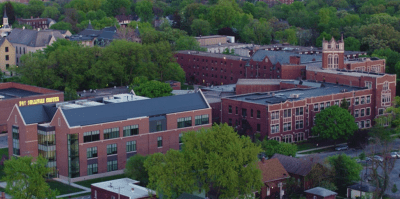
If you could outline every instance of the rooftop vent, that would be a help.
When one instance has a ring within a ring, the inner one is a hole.
[[[0,95],[0,99],[4,99],[5,97],[6,96]]]
[[[343,93],[349,91],[346,89],[344,89],[340,91]]]

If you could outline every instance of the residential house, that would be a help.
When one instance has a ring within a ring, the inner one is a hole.
[[[127,178],[118,179],[91,184],[91,198],[96,199],[151,199],[155,198],[155,191],[142,186],[138,185],[139,181],[134,180]]]
[[[123,27],[127,27],[128,24],[133,21],[137,21],[138,20],[138,16],[136,15],[129,15],[121,14],[123,15],[118,15],[114,17],[118,20],[120,26]]]
[[[355,199],[360,198],[360,195],[365,197],[365,199],[372,199],[373,194],[376,190],[376,187],[373,186],[366,182],[362,182],[361,184],[359,183],[357,183],[348,187],[347,190],[347,198]]]
[[[76,41],[86,46],[90,46],[92,47],[96,45],[99,46],[105,46],[110,43],[115,39],[117,38],[117,33],[116,35],[117,30],[116,27],[107,27],[101,30],[97,30],[93,29],[93,27],[90,21],[89,21],[87,28],[75,35],[72,35],[65,38],[71,41]]]
[[[68,37],[72,35],[72,33],[68,30],[56,30],[54,31],[59,31],[63,36],[64,38],[68,36]]]
[[[281,198],[284,194],[284,185],[287,179],[290,178],[289,174],[285,169],[284,167],[277,158],[274,158],[267,160],[263,158],[258,162],[258,166],[262,173],[262,180],[264,184],[264,185],[261,190],[261,192],[256,194],[259,198],[263,199],[270,198]]]
[[[15,60],[15,50],[14,46],[10,43],[6,37],[2,37],[1,39],[0,37],[0,72],[2,72],[5,74],[9,75],[12,74],[8,72],[9,67],[15,65],[16,65]]]
[[[35,52],[43,49],[47,46],[51,44],[58,39],[62,39],[64,38],[59,31],[49,30],[44,30],[40,31],[24,29],[13,29],[11,33],[7,38],[10,43],[15,47],[15,59],[16,59],[15,63],[18,67],[21,63],[20,57],[25,54],[31,52]]]
[[[316,187],[305,191],[306,195],[306,199],[336,199],[336,197],[337,193],[327,189],[320,187]]]
[[[52,25],[56,23],[56,21],[50,18],[35,18],[31,17],[30,19],[26,19],[18,18],[17,20],[20,25],[28,25],[32,26],[33,29],[41,30],[45,30],[50,28],[51,26]]]
[[[292,178],[293,176],[298,183],[302,191],[312,188],[312,180],[309,175],[314,168],[314,165],[323,166],[316,162],[313,158],[308,158],[302,159],[283,155],[279,154],[274,154],[270,159],[277,158]]]

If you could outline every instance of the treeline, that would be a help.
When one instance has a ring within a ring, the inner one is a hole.
[[[70,41],[62,39],[55,42],[50,46],[41,51],[24,55],[21,59],[24,65],[14,69],[19,76],[19,81],[26,84],[60,90],[64,90],[68,93],[73,93],[77,90],[97,89],[114,86],[126,86],[132,84],[135,77],[143,77],[149,80],[158,80],[160,81],[173,80],[184,82],[185,78],[185,74],[181,67],[176,62],[170,44],[166,41],[144,45],[124,40],[115,40],[109,45],[103,48],[97,47],[86,47]]]

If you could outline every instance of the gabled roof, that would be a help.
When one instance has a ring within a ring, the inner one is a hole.
[[[274,154],[271,159],[276,158],[277,158],[286,170],[288,173],[303,176],[307,176],[312,169],[315,163],[311,159],[309,160],[305,159],[301,159],[287,156],[279,154]]]
[[[197,93],[182,95],[154,98],[153,99],[134,101],[121,103],[109,104],[98,106],[79,108],[66,110],[62,110],[68,123],[69,123],[70,127],[97,124],[116,121],[125,120],[132,118],[151,116],[167,114],[209,108],[208,104],[199,91]]]
[[[319,196],[326,197],[334,195],[337,195],[337,193],[327,189],[320,187],[316,187],[305,191],[307,193],[308,193]]]
[[[370,193],[370,192],[374,192],[376,189],[377,188],[365,182],[363,182],[362,185],[359,183],[357,183],[348,187],[349,188],[351,189],[360,191]]]
[[[322,56],[320,55],[315,55],[299,54],[282,51],[276,51],[258,50],[252,57],[251,59],[255,61],[263,61],[267,56],[273,65],[279,62],[281,64],[289,64],[290,62],[290,56],[293,56],[300,57],[300,62],[301,64],[313,62],[322,61]]]
[[[60,38],[64,38],[60,32],[51,30],[51,31],[47,30],[41,31],[32,30],[24,29],[13,29],[11,32],[7,37],[10,43],[21,44],[34,47],[43,47],[49,44],[50,41],[53,36],[57,39]]]
[[[29,124],[50,122],[52,119],[57,109],[56,107],[47,105],[37,105],[35,106],[29,106],[19,107],[22,116],[27,125]]]
[[[262,160],[258,162],[258,166],[261,171],[262,171],[263,181],[264,183],[290,177],[288,173],[280,162],[277,158],[273,158],[273,159],[266,160]]]

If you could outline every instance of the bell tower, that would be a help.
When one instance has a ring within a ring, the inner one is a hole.
[[[322,68],[327,69],[344,69],[344,43],[343,36],[342,34],[341,39],[342,40],[337,41],[332,37],[330,41],[326,41],[324,37],[322,45]]]
[[[8,22],[8,18],[6,12],[6,6],[4,10],[3,21],[3,25],[4,27],[8,27],[9,26]]]

